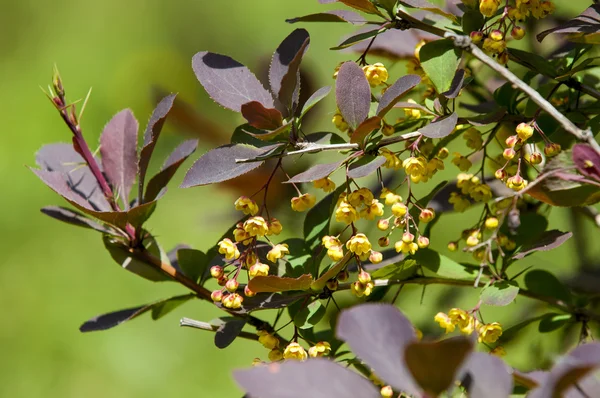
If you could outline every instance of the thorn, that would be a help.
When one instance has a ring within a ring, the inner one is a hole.
[[[90,88],[83,103],[82,108],[79,114],[79,120],[81,121],[83,114],[89,99],[92,91],[92,87],[90,87]]]

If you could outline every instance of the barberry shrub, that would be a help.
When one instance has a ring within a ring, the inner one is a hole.
[[[58,220],[100,232],[109,255],[123,268],[153,282],[176,281],[191,293],[92,318],[80,327],[83,332],[109,329],[149,311],[156,320],[187,301],[204,300],[224,310],[217,323],[182,319],[180,324],[215,332],[215,345],[224,349],[238,337],[256,341],[267,349],[251,368],[233,371],[236,382],[253,397],[432,397],[439,396],[506,397],[510,395],[588,397],[600,395],[600,385],[594,375],[600,365],[600,345],[591,342],[599,320],[597,290],[572,289],[547,270],[523,268],[520,260],[537,252],[553,250],[571,238],[573,233],[548,228],[548,216],[554,207],[574,207],[600,225],[595,203],[600,201],[600,147],[593,135],[598,132],[598,91],[593,77],[600,29],[600,6],[592,5],[576,18],[550,28],[531,38],[538,21],[554,14],[554,2],[534,0],[465,0],[438,7],[423,0],[319,0],[349,8],[296,17],[288,23],[344,23],[367,26],[332,48],[353,50],[359,57],[332,67],[334,83],[301,97],[300,70],[311,41],[307,29],[291,31],[272,55],[267,90],[248,68],[226,55],[203,51],[192,57],[192,68],[202,86],[216,103],[242,115],[247,122],[233,131],[231,143],[205,152],[185,174],[182,189],[229,181],[261,167],[268,169],[263,181],[247,181],[246,186],[256,185],[233,203],[240,219],[206,252],[183,245],[165,253],[156,239],[144,227],[177,170],[196,148],[197,141],[185,141],[175,149],[155,176],[146,176],[152,155],[177,96],[171,94],[160,101],[149,120],[138,149],[138,123],[130,110],[119,111],[107,124],[101,136],[99,154],[94,154],[85,140],[74,103],[68,102],[57,71],[47,94],[72,134],[72,143],[46,145],[37,153],[34,173],[73,207],[45,207],[42,212]],[[428,317],[442,329],[425,337],[394,305],[404,285],[443,284],[454,290],[477,289],[480,298],[467,309],[440,305]],[[540,332],[577,327],[578,339],[566,339],[564,356],[546,370],[519,371],[503,361],[509,343],[529,324],[538,324]],[[538,301],[542,312],[504,325],[481,315],[490,305],[507,308],[519,297]],[[450,242],[436,242],[436,223],[447,214],[469,210],[480,214],[474,223],[461,225],[462,233]],[[311,132],[303,122],[317,102],[334,95],[337,109],[330,109],[332,132]],[[546,57],[517,48],[519,39],[543,40],[552,35],[556,48]],[[285,170],[301,156],[318,160],[310,167],[290,177]],[[293,196],[272,198],[267,191],[282,180],[296,192]],[[285,234],[287,222],[301,219],[304,227]],[[400,60],[406,63],[408,73],[386,67]],[[440,170],[452,170],[453,180],[440,180]],[[456,260],[460,248],[463,261]]]

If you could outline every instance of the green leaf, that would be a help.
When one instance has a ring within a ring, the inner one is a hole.
[[[555,314],[545,314],[543,315],[527,319],[510,327],[503,331],[502,335],[499,338],[496,344],[496,346],[500,345],[504,345],[508,343],[514,339],[518,334],[521,330],[533,323],[539,321],[545,317],[551,315]]]
[[[105,247],[108,251],[115,262],[127,270],[148,280],[156,282],[161,281],[171,281],[170,277],[158,269],[149,264],[139,260],[133,256],[128,247],[119,240],[108,235],[104,235],[103,240]],[[148,250],[149,252],[158,258],[162,257],[160,249],[157,243],[152,236],[151,238],[144,241],[144,245]]]
[[[427,248],[418,250],[413,257],[419,265],[427,268],[442,277],[465,280],[474,280],[478,273],[479,267],[469,267],[462,265],[447,257],[442,255],[435,251]]]
[[[572,304],[573,298],[569,290],[551,273],[545,270],[533,270],[525,274],[524,280],[526,287],[530,292],[544,296],[558,299],[568,304]]]
[[[322,237],[329,233],[330,222],[332,211],[341,192],[345,190],[345,184],[336,189],[333,193],[329,194],[308,211],[304,223],[303,230],[307,249],[311,252],[319,245],[321,244]]]
[[[572,318],[572,314],[549,314],[543,318],[540,322],[538,326],[538,331],[541,333],[546,333],[551,332],[560,328],[570,322]]]
[[[152,306],[152,311],[151,315],[153,320],[158,320],[186,302],[195,297],[195,294],[187,294],[189,295],[177,296],[173,297],[169,299],[161,301],[157,303]]]
[[[408,279],[416,274],[418,269],[417,262],[412,259],[406,259],[396,264],[390,264],[379,269],[371,273],[372,279],[385,279],[395,281],[400,281]]]
[[[338,274],[343,268],[351,258],[351,252],[348,251],[345,255],[339,262],[332,266],[323,274],[316,280],[311,284],[311,289],[314,291],[319,291],[323,289],[328,281],[338,275]]]
[[[322,319],[326,312],[325,306],[323,306],[319,299],[309,304],[300,308],[299,306],[303,305],[304,303],[299,301],[294,304],[294,307],[298,306],[298,310],[294,311],[292,309],[290,305],[290,313],[296,312],[293,318],[294,325],[300,329],[308,329],[314,326]]]
[[[384,27],[382,28],[373,30],[354,35],[345,40],[337,46],[329,49],[333,50],[340,50],[351,46],[357,43],[371,38],[375,36],[388,30],[388,27]]]
[[[533,70],[543,75],[553,78],[557,76],[556,68],[548,61],[540,55],[533,53],[521,50],[510,48],[509,53],[512,59],[518,63],[527,67],[528,69]]]
[[[301,120],[305,115],[306,113],[329,94],[331,90],[331,86],[324,86],[312,94],[309,98],[304,104],[299,117]]]
[[[467,9],[465,13],[463,14],[462,19],[463,34],[468,35],[472,32],[480,30],[484,24],[484,19],[481,13],[477,10],[478,11],[471,9]]]
[[[497,104],[506,108],[510,114],[514,114],[517,112],[516,109],[517,103],[516,101],[520,91],[515,88],[511,83],[507,82],[498,88],[494,93],[494,98]]]
[[[509,304],[514,301],[517,296],[519,291],[519,287],[513,282],[500,281],[495,283],[492,285],[485,288],[481,291],[480,298],[484,304],[495,306],[505,306]]]
[[[281,243],[287,244],[290,252],[290,254],[283,259],[286,264],[286,276],[297,277],[309,271],[305,265],[310,261],[312,257],[306,250],[304,240],[299,238],[292,238],[284,241]]]
[[[305,274],[297,278],[281,277],[273,275],[261,276],[257,276],[251,279],[248,283],[248,288],[254,292],[258,293],[267,292],[278,292],[299,290],[303,291],[309,289],[313,280],[312,276],[308,274]]]
[[[184,248],[177,251],[177,261],[181,269],[186,276],[196,282],[197,282],[204,273],[209,263],[209,260],[206,254],[199,250],[186,248]]]
[[[450,87],[458,66],[460,57],[460,51],[456,48],[451,40],[446,39],[442,39],[426,43],[420,50],[420,55],[421,65],[435,87],[437,92],[440,93],[447,91]]]

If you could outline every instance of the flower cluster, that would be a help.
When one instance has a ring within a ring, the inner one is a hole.
[[[472,174],[460,173],[457,177],[457,186],[460,190],[460,192],[452,192],[448,200],[454,207],[455,211],[462,212],[468,208],[471,204],[471,201],[478,202],[488,202],[493,196],[492,191],[489,185],[482,183],[480,179]]]
[[[502,327],[498,322],[488,323],[483,323],[470,313],[458,308],[452,308],[447,314],[442,312],[437,313],[433,319],[444,329],[446,333],[451,333],[457,328],[463,334],[470,335],[474,332],[476,332],[478,336],[478,342],[488,344],[495,343],[502,334]]]

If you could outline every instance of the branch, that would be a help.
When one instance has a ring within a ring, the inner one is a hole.
[[[216,332],[219,328],[219,326],[213,325],[209,323],[195,320],[185,317],[180,319],[180,326],[185,327],[189,327],[198,329],[203,330]],[[242,331],[237,335],[240,337],[251,340],[258,341],[258,335],[251,333]]]

